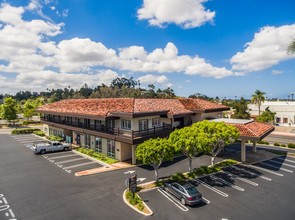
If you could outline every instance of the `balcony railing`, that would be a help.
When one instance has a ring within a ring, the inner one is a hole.
[[[155,137],[165,134],[169,134],[172,130],[172,126],[169,124],[163,124],[163,126],[155,127],[143,130],[126,130],[118,128],[111,128],[104,125],[99,125],[87,124],[80,122],[73,122],[64,120],[64,119],[60,120],[57,118],[41,117],[42,122],[50,122],[63,125],[90,130],[104,133],[122,137],[136,139],[136,138]]]

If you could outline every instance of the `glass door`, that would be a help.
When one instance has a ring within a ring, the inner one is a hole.
[[[108,140],[107,143],[107,156],[113,158],[115,158],[115,141],[113,140]]]
[[[148,128],[148,120],[139,120],[139,130],[141,131],[149,129]]]

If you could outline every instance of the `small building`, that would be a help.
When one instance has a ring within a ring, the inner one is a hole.
[[[226,106],[199,99],[182,98],[180,99],[150,99],[128,98],[102,98],[100,99],[73,99],[63,100],[39,107],[37,111],[42,114],[41,121],[44,124],[43,129],[46,135],[56,135],[63,136],[66,141],[80,146],[93,149],[95,151],[103,153],[110,157],[123,161],[130,160],[135,164],[135,150],[137,145],[150,138],[161,137],[167,137],[174,129],[190,125],[195,122],[201,121],[207,119],[212,119],[221,118],[224,111],[230,109]]]
[[[276,113],[274,120],[274,124],[281,126],[286,126],[295,127],[295,101],[266,101],[261,104],[260,110],[261,108],[261,114],[268,106],[270,110],[271,111]],[[249,104],[248,107],[250,110],[251,117],[255,118],[259,115],[258,106],[255,104]]]

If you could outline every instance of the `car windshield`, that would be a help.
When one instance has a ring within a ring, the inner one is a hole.
[[[195,187],[191,187],[186,189],[189,195],[190,194],[197,194],[198,192],[196,188]]]

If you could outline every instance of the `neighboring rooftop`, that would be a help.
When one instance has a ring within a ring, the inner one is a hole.
[[[245,119],[234,119],[221,118],[217,119],[214,119],[209,121],[224,122],[228,124],[231,124],[237,128],[239,130],[240,134],[240,138],[242,138],[252,140],[252,139],[256,140],[260,140],[262,139],[274,130],[274,128],[272,125],[264,123],[254,121],[250,119],[251,120]]]
[[[188,98],[174,99],[148,99],[126,98],[103,98],[99,99],[69,99],[63,100],[42,106],[38,108],[38,112],[45,113],[57,113],[70,114],[81,115],[104,116],[111,116],[116,113],[131,114],[143,113],[152,112],[165,112],[170,116],[186,114],[192,114],[196,112],[216,112],[225,110],[229,110],[229,107],[219,104],[210,102],[205,100]]]

